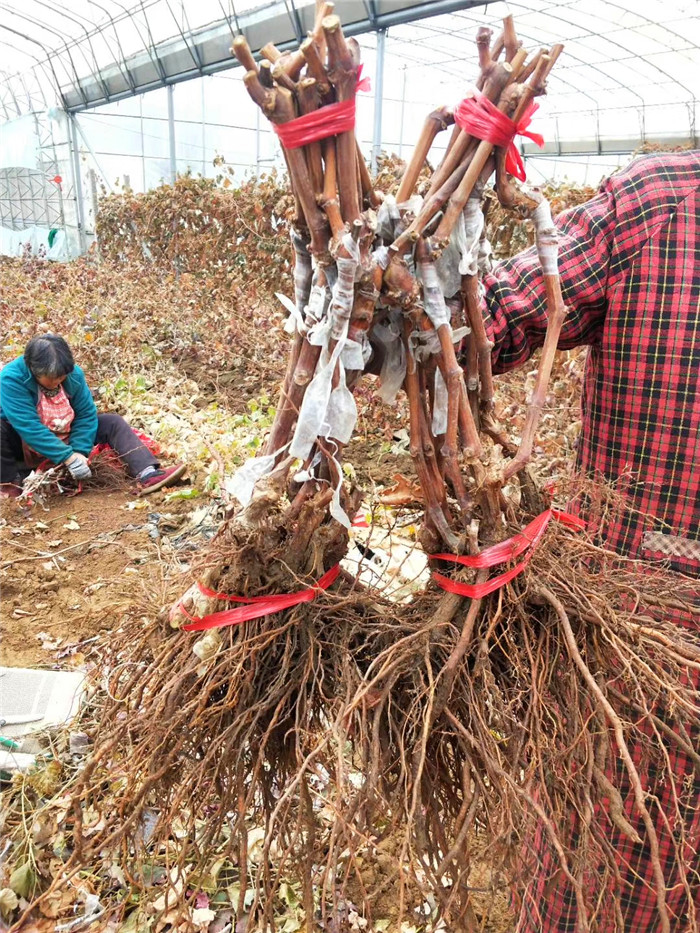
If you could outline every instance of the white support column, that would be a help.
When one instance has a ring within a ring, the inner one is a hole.
[[[403,148],[404,126],[406,95],[407,71],[407,65],[404,63],[403,68],[402,93],[400,117],[399,156],[399,158],[402,158]]]
[[[174,96],[174,85],[170,84],[167,88],[168,114],[169,150],[170,166],[170,180],[173,184],[176,180],[177,170],[175,140]]]
[[[260,160],[261,156],[260,137],[261,129],[260,108],[256,106],[255,110],[256,118],[255,143],[256,176],[260,176]]]
[[[376,174],[378,157],[381,151],[382,135],[383,78],[384,71],[385,44],[387,29],[379,29],[377,33],[376,64],[374,87],[375,98],[374,103],[374,117],[373,140],[371,159],[371,172]]]
[[[91,232],[94,237],[95,250],[99,259],[100,253],[99,242],[97,236],[98,198],[96,173],[93,167],[88,170],[88,176],[90,195],[91,213],[92,217]]]
[[[201,127],[202,133],[201,137],[202,155],[201,164],[202,162],[201,175],[206,178],[207,168],[206,141],[206,106],[205,83],[205,79],[200,77],[201,95],[201,112],[202,116]]]
[[[109,192],[113,193],[113,187],[110,182],[108,175],[104,172],[90,143],[81,126],[76,119],[75,127],[82,140],[83,144],[89,153],[96,168],[100,175],[102,183],[106,186]]]
[[[93,227],[93,233],[95,232],[98,209],[98,205],[97,182],[95,170],[91,167],[88,171],[88,176]]]
[[[69,114],[71,132],[70,136],[71,160],[73,179],[73,186],[76,205],[77,222],[79,243],[81,254],[87,250],[87,243],[85,231],[85,214],[83,190],[78,142],[77,120],[75,114]]]
[[[139,116],[140,138],[141,159],[142,191],[146,193],[147,187],[145,148],[144,123],[143,109],[143,93],[139,97]]]

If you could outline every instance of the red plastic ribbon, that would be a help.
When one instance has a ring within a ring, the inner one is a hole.
[[[528,130],[533,115],[540,108],[537,103],[531,101],[520,121],[516,124],[481,93],[475,90],[470,97],[465,98],[457,107],[454,114],[456,124],[467,133],[477,138],[507,149],[506,160],[506,171],[521,181],[527,180],[521,155],[514,143],[515,135],[527,137],[541,148],[544,144],[544,136]]]
[[[124,466],[123,462],[111,446],[106,443],[101,443],[93,447],[87,459],[90,464],[99,456],[105,454],[101,462],[107,462],[112,468],[123,470]],[[160,457],[163,452],[161,447],[155,440],[139,430],[132,428],[131,430],[150,452],[153,456]]]
[[[355,95],[351,100],[330,104],[283,124],[273,124],[273,127],[285,149],[295,149],[334,135],[354,130],[355,124],[356,104]],[[370,78],[361,79],[362,66],[360,65],[355,93],[370,91]]]
[[[449,592],[475,599],[482,598],[497,590],[512,580],[525,569],[552,518],[559,522],[577,530],[585,529],[585,522],[576,516],[553,509],[548,509],[535,518],[523,531],[506,540],[486,549],[476,556],[462,556],[446,553],[430,555],[431,559],[448,560],[468,567],[484,569],[504,563],[527,551],[526,557],[513,568],[480,584],[467,584],[456,582],[436,572],[432,574],[433,580],[443,589]]]
[[[236,608],[210,614],[200,618],[191,616],[180,603],[179,608],[192,622],[181,627],[186,631],[201,631],[233,625],[270,615],[303,603],[312,601],[320,592],[327,589],[336,579],[340,571],[340,565],[336,564],[320,578],[314,586],[293,593],[268,596],[243,597],[217,593],[198,584],[199,589],[204,595],[219,599],[247,604]]]

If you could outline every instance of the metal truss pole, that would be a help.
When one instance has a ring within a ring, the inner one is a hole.
[[[170,84],[167,88],[168,114],[169,147],[170,169],[170,179],[173,184],[176,180],[177,170],[176,159],[175,136],[174,99],[174,85]]]
[[[206,177],[207,166],[206,151],[206,106],[205,83],[204,78],[200,78],[201,100],[201,113],[202,115],[201,124],[202,166],[201,171],[202,177]]]
[[[373,174],[377,171],[378,158],[381,150],[382,134],[383,79],[384,72],[385,45],[387,29],[378,29],[377,34],[376,67],[375,74],[374,124],[373,133],[373,141],[371,159],[371,170]]]
[[[143,106],[143,95],[139,95],[139,119],[140,137],[141,159],[142,188],[143,192],[147,192],[146,171],[145,144],[144,129]]]
[[[256,149],[255,155],[256,163],[256,176],[260,176],[260,160],[261,156],[260,135],[261,131],[260,108],[256,108],[255,112],[256,114],[256,127],[255,131]]]
[[[74,194],[76,203],[78,231],[81,254],[85,252],[87,248],[87,244],[85,232],[85,211],[78,142],[77,118],[72,112],[69,116],[71,129],[70,145],[72,161]]]
[[[102,183],[106,186],[110,193],[113,193],[113,187],[110,182],[108,175],[104,172],[98,159],[88,139],[79,123],[76,121],[74,125],[81,138],[84,145],[91,157],[101,177]],[[71,119],[75,119],[74,115],[71,115]],[[142,148],[143,146],[143,139],[142,141]]]

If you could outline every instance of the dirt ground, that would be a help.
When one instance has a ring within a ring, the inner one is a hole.
[[[283,315],[272,292],[289,289],[289,244],[269,252],[268,212],[259,212],[259,203],[274,203],[269,188],[236,194],[235,213],[248,209],[242,238],[230,241],[247,259],[238,278],[227,261],[203,265],[197,276],[141,263],[140,252],[134,265],[119,259],[113,263],[91,256],[66,265],[3,260],[0,264],[0,307],[7,333],[0,349],[2,363],[21,353],[29,335],[50,328],[68,339],[102,410],[116,410],[190,467],[192,482],[202,493],[190,500],[173,498],[167,490],[139,500],[129,488],[90,489],[72,498],[57,496],[30,508],[0,499],[1,665],[102,670],[109,655],[110,634],[131,618],[159,629],[172,602],[189,586],[191,562],[213,534],[221,514],[220,490],[225,477],[257,451],[271,421],[289,348],[280,326]],[[346,456],[370,505],[377,503],[377,486],[392,484],[397,473],[414,478],[408,447],[408,413],[403,395],[395,407],[379,405],[369,379],[357,391],[359,420]],[[555,482],[572,459],[578,428],[582,354],[570,352],[558,356],[535,453],[535,467]],[[474,845],[472,878],[478,927],[489,933],[505,933],[514,927],[506,889],[491,873],[487,846]],[[498,382],[497,412],[516,435],[522,423],[537,363]],[[398,852],[389,850],[367,867],[366,882],[382,893],[374,915],[388,919],[395,915],[397,889],[384,881],[394,873]],[[49,912],[29,928],[47,933],[57,927]],[[121,921],[104,918],[90,929],[116,933]],[[178,212],[179,206],[168,191],[154,204]],[[388,933],[407,933],[416,926],[393,924]],[[186,199],[197,180],[181,180]],[[209,931],[225,928],[224,911]],[[128,887],[115,870],[113,887]],[[131,925],[123,930],[139,933],[147,927]],[[120,230],[117,210],[111,230]],[[149,219],[152,203],[141,202]],[[103,222],[111,216],[103,205]]]
[[[98,669],[111,632],[129,617],[142,616],[157,625],[184,586],[191,557],[215,528],[216,516],[206,501],[169,499],[171,491],[165,490],[140,499],[129,489],[91,489],[72,497],[56,495],[30,506],[0,499],[0,579],[3,609],[0,663],[5,666]],[[507,890],[493,875],[477,844],[473,871],[475,917],[484,933],[507,933],[514,928]],[[376,863],[363,867],[363,881],[377,892],[376,915],[387,919],[394,930],[397,903],[394,877],[398,854],[390,838]],[[410,458],[396,451],[398,458],[377,443],[355,441],[364,484],[385,481],[388,465],[410,472]]]
[[[30,505],[0,498],[0,582],[2,613],[2,637],[0,641],[0,664],[6,666],[70,668],[83,666],[90,655],[99,651],[99,636],[110,632],[127,615],[139,614],[156,619],[180,593],[189,564],[187,550],[171,544],[187,527],[191,514],[207,507],[204,496],[191,500],[172,499],[169,489],[139,499],[125,482],[119,489],[87,489],[77,496],[54,495]],[[394,452],[375,433],[353,441],[352,461],[358,465],[358,481],[369,490],[375,484],[390,483],[394,471],[413,476],[412,462],[401,440],[393,441]]]
[[[179,560],[170,538],[183,530],[197,501],[169,500],[167,489],[139,499],[129,490],[92,490],[70,498],[58,495],[30,507],[0,499],[0,578],[3,612],[0,663],[6,666],[80,667],[98,647],[98,637],[116,627],[126,614],[142,614],[154,618],[172,596],[179,572],[188,566],[187,559]]]

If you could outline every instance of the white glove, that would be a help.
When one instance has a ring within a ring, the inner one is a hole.
[[[90,478],[92,474],[87,458],[82,454],[75,452],[63,462],[68,469],[72,477],[78,480],[84,480]]]

